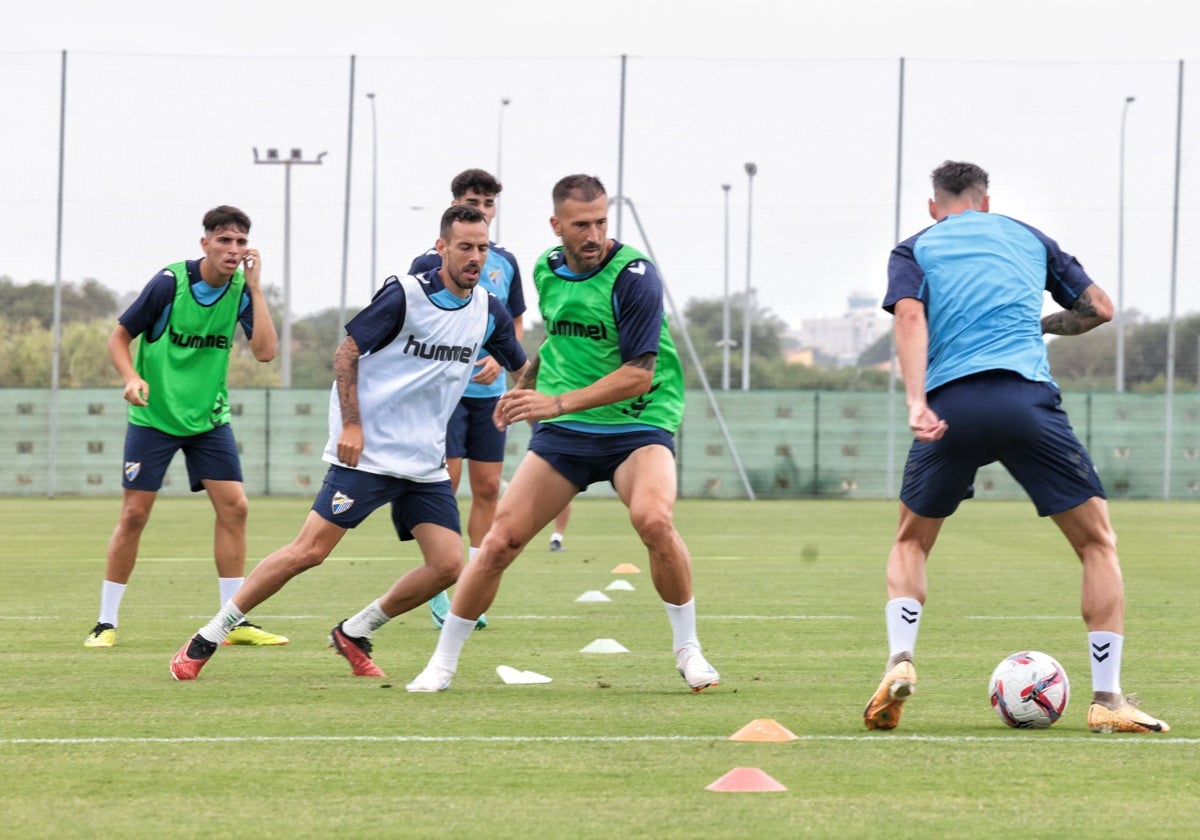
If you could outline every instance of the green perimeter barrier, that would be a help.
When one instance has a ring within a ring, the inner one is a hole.
[[[896,495],[909,442],[901,393],[895,394],[892,479],[897,486],[889,489],[888,392],[767,391],[729,391],[713,395],[749,482],[757,498],[888,498]],[[56,425],[51,418],[52,391],[44,389],[2,389],[4,422],[0,427],[0,495],[118,495],[121,491],[121,471],[126,412],[119,388],[60,390]],[[241,451],[247,492],[252,495],[314,495],[327,466],[320,458],[327,440],[328,389],[236,389],[231,392],[234,431]],[[1111,498],[1163,498],[1167,399],[1161,394],[1064,393],[1063,402],[1076,430],[1091,453]],[[681,497],[740,498],[747,494],[715,412],[702,391],[689,391],[684,422],[676,440]],[[1174,499],[1200,498],[1200,394],[1174,396],[1168,496]],[[976,498],[1019,499],[1024,494],[1001,465],[982,467],[976,479]],[[531,430],[522,423],[509,429],[504,476],[510,478],[526,447]],[[184,460],[177,456],[168,472],[164,494],[188,493]],[[52,424],[57,426],[53,479],[50,472]],[[591,495],[612,494],[608,486],[593,486]]]

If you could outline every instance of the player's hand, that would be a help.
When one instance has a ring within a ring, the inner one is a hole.
[[[471,381],[479,384],[488,385],[493,383],[503,372],[502,366],[492,356],[488,356],[478,361],[478,370],[472,377]]]
[[[536,421],[559,416],[558,401],[555,397],[546,395],[532,389],[516,389],[506,393],[498,400],[494,415],[494,419],[498,428],[502,430],[515,423],[523,421]]]
[[[355,424],[344,424],[337,445],[337,453],[339,461],[346,466],[352,468],[357,467],[363,448],[363,431],[361,425]]]
[[[259,289],[261,273],[261,261],[259,252],[255,249],[248,249],[242,259],[244,273],[247,285],[253,289]]]
[[[148,405],[149,391],[149,385],[142,378],[135,378],[125,383],[123,394],[123,398],[132,405],[144,407]]]
[[[909,409],[909,425],[916,439],[922,442],[931,442],[941,439],[948,429],[948,424],[937,415],[924,401],[913,403]]]

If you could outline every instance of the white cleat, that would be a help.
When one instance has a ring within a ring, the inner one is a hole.
[[[685,647],[676,652],[677,662],[677,669],[693,693],[699,692],[708,687],[719,685],[719,674],[708,662],[698,647]]]
[[[430,664],[411,682],[405,688],[410,693],[437,693],[447,690],[450,686],[453,673],[439,666]]]

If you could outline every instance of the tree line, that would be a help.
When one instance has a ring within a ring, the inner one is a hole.
[[[877,390],[886,388],[892,340],[888,332],[861,354],[857,365],[840,368],[811,367],[787,363],[789,325],[769,310],[758,309],[752,314],[750,380],[754,390]],[[120,387],[120,380],[107,355],[107,339],[123,306],[115,293],[90,278],[78,284],[64,283],[60,291],[61,321],[59,384],[63,387]],[[0,277],[0,387],[50,387],[52,378],[54,286],[46,283],[16,284],[10,277]],[[1117,330],[1110,324],[1084,335],[1049,341],[1052,373],[1064,388],[1076,390],[1114,390]],[[335,308],[292,321],[292,385],[298,388],[326,388],[332,381],[332,355],[344,332]],[[1162,392],[1166,374],[1168,324],[1131,313],[1126,317],[1126,389],[1135,392]],[[718,299],[689,299],[683,313],[691,343],[709,386],[720,388],[724,364],[723,337],[724,300]],[[1176,322],[1176,388],[1193,390],[1200,379],[1200,316],[1191,315]],[[280,385],[279,363],[257,363],[240,331],[231,355],[229,380],[232,387],[270,387]],[[699,388],[702,382],[682,334],[673,323],[676,345],[684,363],[689,388]],[[542,325],[527,313],[524,346],[532,356],[544,336]],[[743,363],[740,347],[730,349],[730,387],[741,390]],[[744,310],[741,299],[731,300],[730,335],[741,341]],[[280,325],[280,290],[269,286],[264,290],[275,322]]]

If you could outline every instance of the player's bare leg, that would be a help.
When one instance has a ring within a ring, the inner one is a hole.
[[[527,452],[498,506],[495,519],[476,555],[465,567],[455,587],[451,610],[441,629],[436,649],[424,670],[407,687],[408,692],[433,693],[447,689],[455,672],[462,649],[475,625],[475,621],[493,602],[504,572],[525,546],[577,493],[578,489],[536,453]]]
[[[218,573],[222,578],[244,577],[246,553],[246,528],[248,516],[248,503],[242,482],[207,480],[203,482],[216,516],[214,527],[214,557]]]
[[[887,614],[899,604],[901,610],[917,611],[925,601],[927,590],[927,559],[940,532],[944,519],[923,517],[915,513],[902,502],[896,538],[887,561]],[[863,712],[864,723],[868,729],[892,729],[898,725],[904,702],[915,693],[917,678],[913,661],[913,644],[900,643],[900,627],[915,641],[916,632],[915,623],[919,618],[919,614],[898,618],[889,616],[889,648],[902,648],[891,650],[882,679]]]
[[[653,584],[664,603],[672,629],[676,668],[691,690],[697,692],[719,684],[719,675],[702,654],[696,628],[695,606],[692,587],[692,566],[687,546],[675,527],[673,517],[677,492],[675,458],[667,447],[656,444],[636,449],[614,472],[613,483],[621,500],[629,509],[631,522],[647,550]]]
[[[495,517],[500,494],[503,462],[486,462],[471,460],[468,463],[468,476],[471,488],[472,498],[467,530],[471,546],[480,546]]]

